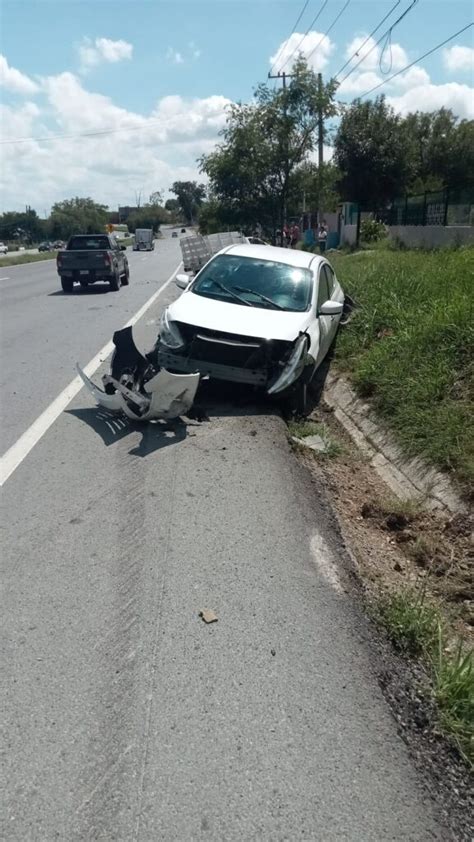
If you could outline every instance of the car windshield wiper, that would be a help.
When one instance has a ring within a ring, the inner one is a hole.
[[[255,295],[262,300],[265,301],[275,308],[281,310],[285,309],[283,307],[271,299],[262,294],[251,289],[238,286],[234,286],[233,289],[238,290],[236,291],[244,292]]]
[[[210,281],[228,294],[235,299],[241,303],[247,306],[253,306],[252,304],[238,295],[234,293],[234,292],[219,281],[211,278]]]

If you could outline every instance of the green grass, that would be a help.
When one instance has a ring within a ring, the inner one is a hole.
[[[468,762],[474,763],[474,659],[472,650],[467,650],[459,640],[454,650],[449,646],[439,611],[425,599],[425,591],[406,590],[390,593],[381,598],[375,609],[375,617],[385,628],[394,646],[405,653],[422,659],[428,667],[432,684],[432,692],[437,706],[439,727],[448,735]]]
[[[54,252],[44,252],[37,254],[17,254],[17,256],[9,255],[0,259],[0,269],[4,266],[12,266],[47,260],[51,260],[56,258],[57,252],[53,251]]]
[[[345,290],[359,305],[348,327],[340,332],[336,358],[340,367],[349,373],[359,394],[370,399],[374,407],[396,433],[408,455],[420,455],[454,476],[467,489],[474,484],[474,418],[473,405],[474,383],[474,247],[433,251],[377,251],[350,255],[330,254],[331,261]]]

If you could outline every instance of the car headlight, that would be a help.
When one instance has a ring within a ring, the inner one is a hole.
[[[176,324],[169,316],[167,310],[165,310],[161,317],[160,321],[159,330],[160,340],[163,344],[172,349],[177,349],[183,347],[185,343]]]
[[[292,384],[300,376],[305,364],[307,348],[307,338],[306,334],[302,334],[297,340],[288,360],[281,374],[274,383],[268,390],[268,394],[274,394],[282,391]]]

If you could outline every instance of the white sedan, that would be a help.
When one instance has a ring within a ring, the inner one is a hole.
[[[0,254],[2,254],[4,255],[8,253],[8,247],[2,242],[0,242]]]
[[[270,395],[282,397],[297,396],[295,406],[304,413],[306,405],[306,386],[327,354],[336,334],[344,306],[344,293],[329,262],[323,257],[302,251],[246,244],[229,246],[214,256],[194,278],[179,273],[175,283],[185,292],[165,310],[161,319],[158,352],[159,365],[174,373],[198,373],[212,378],[249,384],[264,390]]]

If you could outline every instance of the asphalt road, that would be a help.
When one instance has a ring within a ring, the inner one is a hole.
[[[311,482],[288,449],[282,421],[266,407],[210,403],[210,423],[138,426],[98,411],[82,389],[3,485],[3,584],[4,682],[1,705],[4,727],[2,838],[10,842],[97,840],[184,842],[188,840],[303,840],[375,842],[447,838],[412,766],[378,686],[365,628],[350,594],[344,556],[321,490]],[[1,346],[9,384],[23,380],[31,395],[7,393],[19,435],[74,374],[74,359],[88,360],[169,276],[179,260],[178,243],[169,239],[146,261],[132,261],[131,286],[116,293],[55,297],[57,285],[51,268],[23,269],[1,310],[12,343]],[[137,324],[137,335],[145,345],[167,300],[179,293],[171,283]],[[219,622],[206,626],[198,616],[205,607],[215,610]],[[61,347],[60,363],[54,363],[53,347]],[[15,432],[10,424],[6,440],[12,442]]]

